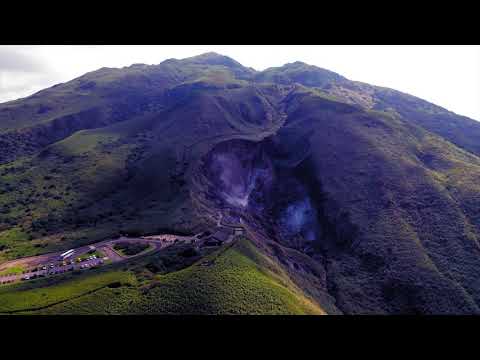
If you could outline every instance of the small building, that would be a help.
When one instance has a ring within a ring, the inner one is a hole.
[[[245,235],[245,229],[242,227],[234,227],[233,232],[234,230],[234,235],[236,236],[240,236]]]
[[[229,242],[232,237],[234,233],[232,228],[228,228],[224,227],[214,233],[214,234],[204,237],[203,246],[219,246],[223,244],[224,243]]]
[[[233,233],[233,230],[231,229],[226,228],[222,228],[216,232],[211,237],[219,241],[224,242],[228,241],[230,237]]]

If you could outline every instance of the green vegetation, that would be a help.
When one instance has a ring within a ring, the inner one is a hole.
[[[16,266],[0,271],[0,275],[6,275],[21,274],[25,269],[24,267],[20,266]]]
[[[327,84],[332,84],[346,80],[343,77],[333,72],[310,65],[300,62],[293,62],[280,67],[269,68],[260,73],[256,74],[257,81],[285,84],[289,84],[298,83],[310,87],[321,87]]]
[[[45,287],[41,286],[34,288],[26,288],[25,284],[0,288],[0,313],[24,312],[37,310],[64,301],[75,298],[94,292],[111,284],[117,283],[126,284],[134,284],[134,279],[129,273],[117,272],[105,272],[85,274],[68,278],[66,281]],[[27,284],[31,287],[33,284]]]
[[[102,258],[105,256],[101,251],[97,250],[93,251],[95,252],[89,252],[80,256],[74,258],[78,261],[82,261],[87,259],[91,256],[95,256],[98,258]]]
[[[231,246],[218,250],[188,267],[181,270],[163,275],[153,275],[146,281],[137,281],[148,268],[132,264],[126,266],[135,268],[136,279],[131,271],[105,270],[97,270],[79,275],[70,275],[55,279],[44,279],[7,287],[0,289],[0,313],[77,314],[111,314],[120,313],[143,314],[292,314],[323,314],[323,310],[294,285],[279,265],[261,253],[248,240],[244,239]]]
[[[30,241],[28,234],[18,228],[14,228],[6,230],[0,232],[0,261],[3,261],[7,259],[14,259],[33,255],[37,253],[41,247],[41,244],[37,242],[35,243]]]
[[[150,244],[146,243],[142,243],[130,242],[124,241],[126,242],[119,242],[114,245],[113,248],[121,254],[119,255],[127,256],[131,256],[139,254],[145,251],[150,248],[151,248]]]
[[[73,299],[68,293],[79,294],[81,290],[52,291],[75,279],[63,276],[3,287],[7,309],[12,309],[16,293],[33,294],[18,302],[42,303],[34,288],[45,289],[47,301],[69,300],[41,311],[96,313],[261,313],[306,313],[319,311],[309,298],[321,299],[327,293],[324,309],[353,313],[480,313],[480,257],[478,246],[480,235],[480,124],[411,96],[396,91],[347,80],[336,73],[298,62],[256,73],[228,58],[211,53],[188,59],[167,61],[155,66],[137,65],[121,69],[103,68],[26,98],[0,105],[0,261],[71,248],[126,234],[136,236],[164,232],[193,234],[212,227],[211,213],[217,212],[217,197],[209,202],[211,184],[203,181],[199,168],[202,158],[218,144],[241,138],[255,142],[276,167],[279,162],[283,168],[276,174],[291,172],[312,199],[320,226],[310,259],[295,255],[294,250],[309,244],[281,238],[278,242],[291,248],[291,253],[269,243],[273,255],[266,257],[243,241],[206,258],[215,262],[207,266],[200,265],[202,254],[192,249],[170,250],[136,259],[136,266],[124,266],[136,276],[135,285],[106,287]],[[266,233],[281,234],[273,217],[254,220],[265,226]]]
[[[0,187],[3,182],[18,185],[0,196],[0,258],[10,259],[85,245],[97,241],[117,236],[121,232],[127,232],[134,228],[141,228],[143,233],[156,233],[158,228],[168,228],[175,232],[176,226],[171,225],[170,219],[185,219],[188,226],[192,216],[181,209],[187,199],[187,192],[177,192],[177,185],[169,183],[171,174],[148,165],[140,169],[132,169],[133,164],[143,154],[140,143],[134,144],[138,140],[146,139],[142,136],[115,145],[110,142],[117,140],[112,136],[103,135],[94,137],[95,131],[78,133],[73,138],[51,147],[49,151],[56,155],[52,158],[33,158],[22,166],[22,171],[9,172],[7,176],[0,178]],[[81,148],[79,139],[84,139],[87,144],[81,156],[71,152]],[[170,168],[174,169],[174,160],[169,157],[158,159]],[[140,177],[136,178],[131,175],[138,172],[144,174]],[[166,198],[165,194],[176,194],[174,198]],[[154,184],[162,184],[159,188],[153,188]]]
[[[145,314],[323,314],[324,312],[319,306],[305,296],[289,279],[277,264],[262,254],[248,240],[244,239],[230,247],[221,249],[203,259],[191,266],[179,271],[155,276],[149,282],[143,282],[141,286],[120,286],[105,287],[93,293],[44,309],[39,313],[68,314],[110,314],[114,313]],[[208,262],[208,266],[201,265]]]
[[[160,276],[148,292],[144,301],[140,306],[140,310],[163,313],[193,314],[322,314],[322,310],[293,286],[280,270],[278,266],[272,264],[270,268],[266,265],[269,261],[255,249],[248,241],[244,239],[233,246],[210,256],[195,265],[181,271]]]

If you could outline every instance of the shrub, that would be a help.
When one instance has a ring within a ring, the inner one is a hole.
[[[139,229],[126,229],[122,231],[125,235],[132,237],[139,237],[144,235],[144,234],[143,230]]]
[[[183,257],[193,257],[199,255],[198,251],[194,248],[192,247],[190,247],[180,252],[179,255]]]
[[[120,251],[126,255],[129,256],[135,255],[145,250],[149,247],[149,245],[145,243],[137,243],[125,242],[121,242],[114,245],[114,249]]]

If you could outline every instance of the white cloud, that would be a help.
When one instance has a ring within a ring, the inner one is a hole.
[[[184,58],[206,52],[213,51],[232,57],[244,65],[260,70],[274,66],[280,66],[288,62],[301,61],[334,71],[350,79],[393,88],[414,95],[458,113],[480,120],[480,46],[261,46],[196,45],[194,46],[24,46],[14,47],[0,46],[0,57],[8,50],[20,54],[23,60],[17,64],[16,73],[21,68],[43,76],[18,77],[18,81],[11,81],[11,75],[0,84],[0,101],[12,100],[16,97],[26,96],[45,87],[70,80],[83,74],[101,67],[117,67],[128,66],[135,63],[157,64],[168,58]],[[10,70],[2,69],[2,62],[0,59],[0,74],[13,73],[10,65]]]

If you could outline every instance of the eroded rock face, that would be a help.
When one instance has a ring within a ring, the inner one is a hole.
[[[334,74],[299,63],[253,75],[230,60],[210,55],[188,60],[167,60],[163,65],[125,69],[102,69],[74,81],[45,90],[31,97],[0,106],[0,164],[25,156],[40,170],[53,168],[74,185],[76,203],[58,193],[57,200],[72,208],[54,220],[68,228],[79,218],[82,230],[92,223],[102,231],[124,226],[125,221],[141,223],[152,231],[160,221],[161,226],[196,233],[214,227],[221,215],[224,222],[248,224],[251,240],[282,265],[296,283],[316,299],[318,289],[335,298],[335,307],[348,314],[391,313],[480,313],[480,206],[478,181],[480,177],[479,142],[480,127],[476,121],[463,118],[404,94],[340,79]],[[18,192],[8,179],[4,204],[16,197],[19,210],[42,215],[33,222],[16,209],[0,222],[0,230],[11,228],[10,219],[22,220],[24,229],[40,220],[49,223],[51,217],[42,211],[51,194],[32,202],[29,193],[37,190],[34,185],[22,186]],[[79,139],[67,138],[81,129],[90,129],[89,134],[112,134],[120,140],[94,147],[96,151],[78,157],[52,152],[48,146],[63,139],[73,147]],[[130,152],[124,166],[110,168],[88,187],[78,180],[86,171],[97,172],[98,160],[110,164],[113,159],[121,159],[128,147]],[[36,185],[28,166],[4,167],[3,173],[23,175],[18,178]],[[95,212],[90,212],[88,205],[95,203]],[[212,67],[212,62],[231,69]],[[121,127],[111,125],[126,121]],[[104,219],[97,224],[98,214]]]
[[[202,172],[210,186],[205,190],[210,198],[216,199],[219,212],[227,210],[229,214],[237,214],[236,221],[248,221],[253,218],[262,223],[268,233],[274,236],[276,240],[286,245],[302,250],[306,250],[311,247],[313,243],[320,240],[321,228],[318,219],[320,213],[317,208],[320,204],[316,200],[312,199],[307,185],[300,180],[295,173],[296,166],[288,167],[278,161],[276,145],[269,140],[258,142],[254,142],[243,140],[232,140],[218,144],[205,158]]]
[[[233,141],[222,143],[215,147],[213,151],[208,154],[206,162],[206,175],[211,178],[212,182],[216,187],[215,192],[225,203],[225,205],[245,210],[255,206],[253,198],[251,199],[252,193],[268,191],[270,188],[274,179],[274,171],[272,163],[262,148],[261,144],[239,140],[233,140]]]

